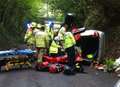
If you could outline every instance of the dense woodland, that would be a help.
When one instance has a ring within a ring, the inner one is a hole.
[[[44,17],[43,15],[48,14],[48,10],[53,13],[52,17],[53,17],[57,20],[63,20],[64,14],[68,13],[66,12],[71,12],[76,14],[77,18],[76,22],[79,27],[85,26],[86,27],[90,29],[95,29],[99,30],[104,31],[106,36],[106,40],[105,57],[111,57],[116,58],[120,56],[120,1],[118,0],[0,0],[0,49],[8,49],[14,47],[16,47],[24,43],[23,39],[25,31],[24,26],[23,26],[25,21],[28,20],[34,21],[38,21]],[[47,5],[47,9],[43,7],[45,6],[43,5]]]

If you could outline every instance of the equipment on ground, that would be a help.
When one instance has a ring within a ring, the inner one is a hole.
[[[34,55],[35,53],[36,52],[29,49],[24,49],[22,50],[12,50],[0,51],[0,70],[3,71],[7,71],[15,69],[19,69],[28,68],[32,67],[32,62],[36,61],[35,60]]]

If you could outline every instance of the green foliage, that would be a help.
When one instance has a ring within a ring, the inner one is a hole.
[[[75,13],[77,18],[76,21],[78,25],[82,27],[84,24],[85,19],[87,16],[87,4],[86,0],[50,0],[49,3],[51,7],[55,12],[56,15],[56,11],[61,11],[63,15],[64,15],[69,12]],[[59,16],[58,14],[57,16]]]
[[[2,44],[3,42],[3,45],[7,45],[8,43],[10,45],[23,43],[24,31],[23,26],[23,22],[27,19],[36,21],[34,20],[39,19],[39,16],[38,11],[41,5],[41,2],[43,1],[39,0],[3,0],[1,1],[0,2],[0,33],[1,31],[0,36],[0,43],[1,41],[0,45],[1,49],[3,47]]]
[[[78,25],[83,26],[87,26],[85,27],[92,28],[101,29],[109,25],[115,25],[120,23],[120,15],[119,17],[120,13],[120,1],[118,0],[49,0],[49,4],[51,5],[52,9],[57,10],[61,10],[63,14],[68,13],[66,12],[71,12],[76,13],[77,17],[77,18],[76,22],[77,20]]]
[[[115,62],[114,58],[109,58],[105,59],[105,60],[104,64],[106,65],[107,71],[112,71],[114,68],[114,62]]]

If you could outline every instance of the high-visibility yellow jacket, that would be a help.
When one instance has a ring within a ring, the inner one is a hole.
[[[65,39],[64,38],[64,35],[66,31],[67,30],[63,27],[59,30],[58,35],[61,40]]]
[[[49,53],[53,53],[57,54],[58,52],[58,48],[61,46],[59,45],[53,40],[49,49]]]
[[[45,29],[46,34],[47,32],[47,36],[48,38],[47,39],[48,43],[48,47],[50,47],[52,40],[53,40],[54,34],[53,30],[46,26]]]
[[[26,32],[25,37],[24,35],[24,40],[29,44],[34,44],[35,42],[35,37],[34,37],[32,29],[28,29]]]
[[[63,45],[65,49],[70,47],[76,44],[75,38],[74,37],[72,33],[70,32],[66,32],[66,31],[65,27],[62,27],[59,31],[58,35],[60,39],[64,41]]]
[[[64,37],[64,47],[65,49],[71,47],[76,44],[76,42],[72,33],[70,32],[65,32]]]
[[[48,27],[45,27],[45,31],[47,34],[49,38],[49,39],[53,39],[54,34],[53,30]]]
[[[38,29],[34,29],[33,33],[35,37],[35,46],[37,47],[41,47],[45,48],[48,47],[48,41],[46,32],[42,31],[41,31]]]

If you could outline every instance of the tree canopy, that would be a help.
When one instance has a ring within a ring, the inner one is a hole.
[[[41,0],[3,0],[1,1],[0,2],[0,32],[1,32],[0,36],[0,40],[1,44],[7,44],[11,45],[23,42],[23,39],[22,38],[24,34],[23,24],[25,20],[29,20],[36,21],[34,20],[39,19],[38,13],[39,14],[38,10],[40,9],[41,4]],[[15,37],[17,38],[14,38]]]

